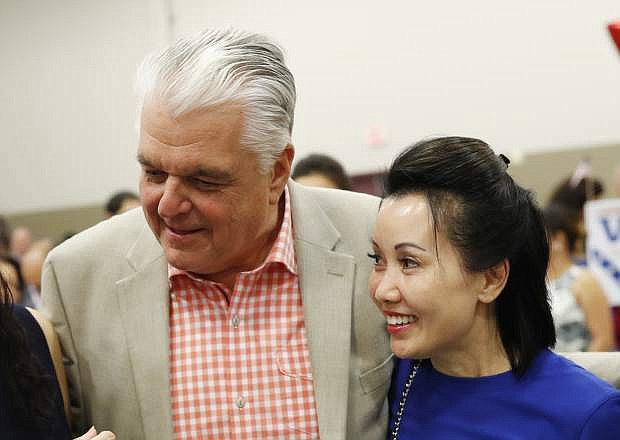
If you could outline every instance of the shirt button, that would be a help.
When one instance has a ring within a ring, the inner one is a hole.
[[[234,328],[238,328],[240,324],[240,319],[238,315],[234,315],[232,318],[232,325]]]
[[[245,399],[242,397],[238,397],[235,401],[235,405],[237,408],[242,409],[245,407],[246,403]]]

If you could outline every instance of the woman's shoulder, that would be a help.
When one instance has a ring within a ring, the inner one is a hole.
[[[597,407],[591,413],[583,427],[580,437],[580,439],[605,440],[617,439],[619,434],[618,431],[620,416],[620,392],[605,400]]]
[[[612,434],[604,432],[617,425],[620,418],[620,392],[611,385],[570,360],[549,350],[543,350],[535,359],[528,369],[524,377],[515,385],[513,398],[527,404],[530,408],[537,407],[547,420],[551,420],[558,430],[566,435],[580,434],[576,438],[585,439],[605,439],[618,438],[618,430],[611,430]]]
[[[56,375],[54,365],[53,352],[52,348],[56,335],[50,322],[40,313],[33,309],[17,305],[13,305],[13,315],[22,328],[25,334],[28,348],[37,359],[43,369],[44,373],[50,375]]]
[[[40,331],[44,337],[47,343],[46,345],[50,346],[49,342],[55,337],[55,333],[52,325],[48,319],[35,309],[28,307],[26,309],[27,314],[30,316],[30,320]]]
[[[36,332],[38,336],[37,346],[33,346],[33,350],[40,360],[47,373],[56,377],[63,400],[65,413],[68,415],[68,386],[63,363],[61,347],[56,333],[51,322],[42,314],[35,309],[25,308],[25,314],[30,317],[23,316],[28,321],[33,328],[32,333]],[[19,313],[24,314],[21,310]]]
[[[28,338],[28,342],[32,349],[43,347],[47,347],[45,333],[37,316],[41,316],[39,313],[32,309],[19,305],[13,305],[13,314],[15,318],[19,323],[25,332]]]
[[[527,374],[527,380],[538,389],[542,391],[547,395],[553,395],[560,399],[566,398],[568,402],[575,402],[574,407],[586,412],[597,408],[605,402],[611,399],[620,399],[620,392],[611,385],[572,361],[549,350],[545,350],[537,359],[532,367],[532,372]],[[579,395],[579,399],[574,398]]]
[[[599,282],[592,272],[586,268],[575,267],[574,266],[575,273],[574,271],[575,277],[574,275],[573,289],[584,290],[588,291],[599,288],[600,284]]]

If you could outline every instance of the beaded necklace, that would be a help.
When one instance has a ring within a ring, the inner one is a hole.
[[[408,378],[403,391],[401,398],[399,402],[399,406],[394,425],[394,428],[391,434],[392,434],[391,440],[398,440],[399,431],[402,418],[408,396],[410,390],[412,385],[413,380],[417,373],[419,367],[422,361],[419,360],[412,363]]]

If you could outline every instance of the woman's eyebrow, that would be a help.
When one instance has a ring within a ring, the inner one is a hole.
[[[394,249],[397,250],[403,247],[412,247],[416,248],[425,252],[427,252],[427,250],[423,247],[414,243],[410,242],[403,242],[396,245],[395,245]]]

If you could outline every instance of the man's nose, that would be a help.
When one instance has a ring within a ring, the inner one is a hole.
[[[189,198],[187,190],[181,179],[172,176],[168,176],[164,185],[162,197],[160,198],[158,206],[158,213],[163,218],[169,218],[188,213],[191,211],[192,204]]]

